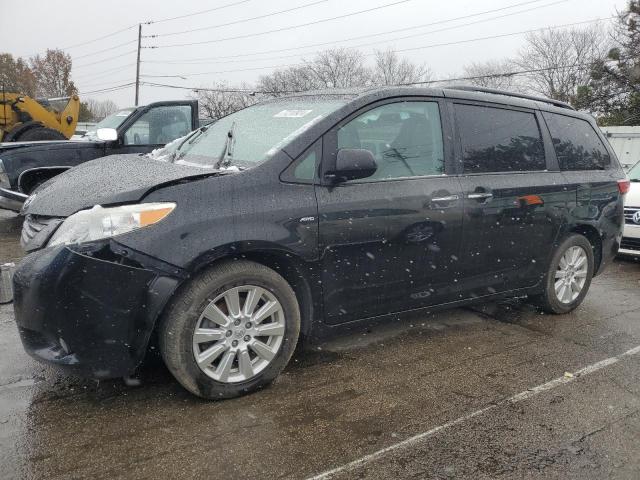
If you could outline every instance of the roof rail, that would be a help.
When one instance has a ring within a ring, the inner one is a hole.
[[[452,85],[454,86],[445,87],[446,89],[457,90],[486,93],[499,95],[508,96],[542,102],[551,104],[557,107],[574,110],[576,109],[567,103],[545,97],[510,92],[501,90],[477,86],[459,85]]]

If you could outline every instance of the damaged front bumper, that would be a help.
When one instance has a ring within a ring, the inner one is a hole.
[[[14,277],[14,305],[16,321],[25,350],[36,359],[68,368],[74,373],[95,378],[114,378],[131,374],[144,358],[150,337],[157,319],[179,283],[181,274],[171,275],[164,271],[124,257],[127,252],[123,249],[117,254],[117,244],[113,241],[91,248],[81,248],[60,246],[43,249],[27,255],[19,265]]]

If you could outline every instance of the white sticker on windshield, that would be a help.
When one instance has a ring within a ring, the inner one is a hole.
[[[116,113],[115,117],[126,117],[132,112],[130,111],[123,111]]]
[[[274,118],[299,118],[303,117],[312,112],[312,110],[284,110],[274,115]]]

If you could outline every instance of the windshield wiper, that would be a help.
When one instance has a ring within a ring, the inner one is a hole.
[[[188,153],[180,150],[185,144],[190,145],[194,143],[198,139],[202,136],[213,123],[206,125],[201,127],[188,134],[172,154],[171,153],[170,161],[174,163],[184,157]]]
[[[234,133],[235,126],[235,122],[233,122],[228,132],[223,149],[217,161],[212,167],[217,170],[224,166],[229,166],[231,163],[231,158],[233,155],[233,146],[235,142]]]
[[[179,148],[185,143],[191,144],[195,142],[197,138],[198,138],[205,132],[214,124],[212,123],[201,127],[196,130],[197,133],[188,138],[181,144]]]

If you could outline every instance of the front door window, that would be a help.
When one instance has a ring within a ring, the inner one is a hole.
[[[185,135],[192,130],[191,125],[191,106],[187,105],[174,105],[172,106],[162,106],[153,108],[141,116],[134,124],[129,127],[124,136],[124,145],[163,145]]]
[[[379,167],[373,176],[357,181],[366,182],[399,178],[444,174],[444,164],[443,141],[438,104],[434,102],[400,102],[380,106],[372,109],[350,121],[339,129],[337,136],[339,149],[365,149],[371,151]]]

